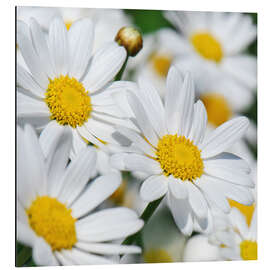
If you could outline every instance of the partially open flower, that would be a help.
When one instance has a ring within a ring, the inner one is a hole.
[[[132,27],[122,27],[118,32],[115,38],[115,40],[120,46],[124,46],[129,56],[136,56],[137,53],[142,49],[143,45],[143,41],[141,33],[136,29]]]

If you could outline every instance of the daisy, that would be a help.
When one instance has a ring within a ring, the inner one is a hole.
[[[207,77],[207,74],[202,72],[201,76],[195,81],[197,97],[204,103],[207,112],[208,120],[208,128],[207,132],[212,132],[216,128],[227,121],[239,115],[241,112],[246,110],[251,104],[255,98],[253,94],[245,89],[242,91],[235,91],[235,90],[228,80]],[[248,129],[243,138],[231,147],[228,151],[243,158],[251,165],[255,162],[254,156],[247,144],[247,142],[252,145],[256,145],[257,139],[257,131],[256,124],[252,121],[251,121]]]
[[[257,260],[257,209],[254,210],[251,222],[249,225],[247,222],[244,215],[236,208],[232,208],[232,210],[229,216],[230,224],[230,229],[227,231],[219,234],[219,246],[220,252],[223,258],[229,260]]]
[[[218,261],[222,260],[222,258],[220,254],[219,247],[216,246],[210,243],[209,244],[208,236],[206,235],[201,234],[193,236],[192,237],[188,239],[184,249],[183,256],[183,261],[186,262],[192,262],[211,261]]]
[[[185,12],[169,11],[165,13],[166,18],[174,25],[179,32],[172,32],[167,34],[167,43],[173,43],[175,47],[179,47],[179,64],[181,68],[185,68],[194,72],[195,78],[200,75],[202,70],[206,71],[208,75],[207,77],[222,78],[230,84],[231,90],[243,92],[243,87],[245,91],[251,91],[256,89],[257,79],[257,70],[256,58],[245,53],[246,48],[256,39],[256,27],[249,16],[238,13],[210,12]]]
[[[141,248],[134,246],[125,246],[109,242],[126,237],[140,230],[143,225],[143,221],[139,220],[135,212],[127,208],[121,207],[92,212],[95,208],[112,194],[119,186],[121,182],[120,175],[113,173],[93,179],[87,186],[90,175],[96,164],[96,155],[94,151],[83,150],[66,166],[71,145],[72,136],[70,130],[66,127],[59,129],[57,136],[44,138],[39,142],[32,126],[26,125],[23,130],[18,126],[18,175],[17,182],[18,186],[17,223],[17,237],[18,241],[33,248],[33,258],[36,264],[42,265],[99,264],[114,263],[108,256],[129,253],[139,253]]]
[[[211,213],[209,205],[216,205],[225,212],[229,212],[230,208],[226,198],[230,198],[247,205],[253,202],[252,194],[250,190],[254,185],[249,175],[249,168],[245,161],[232,154],[223,152],[243,136],[248,127],[248,118],[240,117],[228,121],[206,136],[204,136],[207,122],[207,116],[204,105],[200,100],[194,104],[194,85],[188,73],[183,80],[181,72],[174,66],[169,71],[167,78],[167,89],[165,99],[165,104],[163,104],[156,90],[148,81],[143,78],[139,81],[139,87],[135,87],[132,83],[126,93],[128,102],[135,117],[133,119],[140,131],[139,133],[124,127],[117,127],[116,137],[118,132],[129,138],[137,149],[132,153],[117,154],[112,156],[112,164],[121,164],[124,169],[132,171],[142,171],[148,174],[148,178],[143,183],[140,190],[141,197],[145,200],[151,202],[166,195],[168,202],[176,223],[181,231],[188,235],[192,233],[193,225],[197,225],[206,231],[211,230]]]
[[[92,55],[94,35],[94,26],[90,19],[82,19],[75,22],[68,32],[62,19],[57,17],[51,22],[48,36],[44,34],[35,19],[31,19],[30,26],[18,20],[18,44],[25,62],[31,72],[26,71],[19,63],[17,67],[18,111],[19,122],[30,123],[40,130],[49,124],[57,128],[64,125],[70,127],[73,132],[77,132],[94,145],[99,140],[109,143],[114,141],[110,134],[114,131],[111,122],[126,123],[118,117],[122,116],[120,109],[115,105],[111,96],[114,92],[114,84],[110,83],[121,68],[126,58],[126,50],[113,42],[107,43]]]

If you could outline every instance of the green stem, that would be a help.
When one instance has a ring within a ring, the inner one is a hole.
[[[118,73],[115,77],[115,81],[117,81],[121,80],[123,74],[125,70],[128,60],[128,57],[130,56],[127,55],[124,63],[122,67]]]
[[[148,204],[147,206],[140,217],[144,222],[144,226],[146,224],[153,214],[154,212],[157,208],[161,202],[164,197],[163,195],[163,197]],[[122,243],[124,245],[131,245],[132,243],[136,242],[137,239],[139,239],[140,234],[142,230],[141,228],[141,230],[134,234],[126,238]]]
[[[24,246],[16,256],[16,267],[20,267],[22,266],[31,258],[32,254],[32,249],[29,247]]]

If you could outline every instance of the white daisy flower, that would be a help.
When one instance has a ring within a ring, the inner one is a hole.
[[[23,130],[18,127],[18,175],[17,182],[18,186],[17,223],[17,237],[18,241],[33,248],[33,258],[36,264],[43,265],[100,264],[113,263],[108,255],[115,255],[140,252],[140,248],[135,246],[126,246],[109,242],[126,237],[136,232],[142,228],[143,224],[135,212],[127,208],[121,207],[101,210],[93,213],[94,209],[111,195],[119,186],[121,182],[120,175],[113,173],[93,179],[88,185],[89,176],[96,165],[96,152],[87,150],[83,150],[67,165],[71,144],[72,136],[70,130],[66,127],[59,128],[57,136],[44,138],[39,141],[33,129],[27,124]]]
[[[247,223],[244,215],[236,208],[232,208],[232,210],[229,216],[230,223],[231,225],[229,230],[219,232],[218,236],[220,253],[224,259],[231,260],[257,260],[257,209],[254,210],[251,222],[250,224]]]
[[[139,133],[124,127],[117,127],[117,131],[131,140],[133,144],[138,149],[132,153],[126,153],[113,155],[111,160],[112,164],[121,164],[122,168],[132,171],[142,171],[148,174],[148,178],[143,183],[140,190],[141,197],[148,202],[156,200],[166,194],[175,220],[180,230],[185,234],[190,235],[193,229],[193,225],[198,224],[201,229],[205,231],[211,230],[211,216],[210,205],[216,205],[225,212],[229,212],[230,208],[226,197],[248,205],[254,201],[250,190],[254,185],[249,174],[249,168],[245,161],[232,154],[223,152],[243,136],[248,127],[248,119],[244,117],[239,117],[231,120],[218,127],[215,131],[205,137],[205,131],[207,123],[207,115],[204,105],[200,100],[194,104],[194,85],[188,73],[183,80],[181,72],[174,66],[169,71],[167,78],[167,88],[164,105],[154,86],[144,79],[139,80],[139,88],[130,83],[130,90],[126,94],[128,102],[135,118],[133,119],[140,131]]]
[[[178,48],[180,53],[179,64],[181,68],[185,68],[194,72],[195,78],[200,75],[202,70],[206,71],[208,75],[207,77],[222,78],[229,84],[232,91],[239,92],[241,97],[243,91],[255,90],[257,82],[257,67],[256,58],[245,53],[245,49],[256,39],[256,27],[249,16],[238,13],[210,12],[200,12],[166,11],[165,15],[181,34],[173,31],[167,35],[167,42]]]
[[[188,239],[184,249],[183,256],[183,261],[186,262],[192,262],[213,261],[218,261],[222,260],[222,258],[220,254],[219,247],[216,246],[210,243],[207,236],[202,234],[200,234],[192,237]]]
[[[68,32],[62,19],[58,17],[51,22],[48,36],[43,33],[38,23],[32,18],[29,28],[24,22],[18,21],[18,44],[25,62],[29,68],[30,73],[19,65],[17,66],[18,106],[18,121],[30,123],[40,130],[49,124],[57,128],[65,124],[95,145],[99,139],[108,143],[116,142],[111,135],[114,129],[111,123],[123,123],[127,121],[118,118],[124,116],[115,104],[111,95],[115,92],[114,83],[110,83],[121,68],[126,58],[126,53],[125,49],[112,42],[106,44],[92,55],[94,35],[94,28],[91,20],[85,18],[75,22]]]
[[[172,47],[171,43],[168,43],[164,37],[166,37],[166,32],[172,30],[164,29],[158,30],[160,31],[143,36],[143,48],[135,58],[132,58],[128,61],[126,73],[127,74],[129,69],[130,70],[134,71],[134,79],[137,81],[142,74],[149,79],[158,91],[162,98],[164,97],[166,89],[166,78],[169,68],[179,53],[177,47],[174,51],[170,49]]]

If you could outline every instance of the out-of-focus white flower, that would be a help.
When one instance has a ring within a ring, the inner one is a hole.
[[[86,18],[74,22],[68,32],[63,21],[59,16],[51,22],[48,36],[42,31],[38,23],[33,18],[29,26],[22,21],[18,21],[18,44],[25,62],[30,72],[26,71],[19,63],[17,67],[18,77],[17,85],[18,95],[18,117],[20,121],[30,123],[40,130],[49,124],[55,128],[50,130],[52,137],[60,126],[66,125],[90,142],[98,146],[101,141],[108,143],[116,142],[111,135],[114,131],[113,124],[125,124],[126,120],[120,119],[123,115],[120,108],[114,104],[112,94],[117,90],[111,82],[122,66],[126,57],[126,52],[124,48],[119,46],[114,42],[109,42],[92,54],[94,35],[94,25],[90,19]]]
[[[125,170],[136,171],[141,171],[149,175],[143,183],[140,190],[141,197],[146,201],[150,202],[167,195],[171,211],[180,230],[185,234],[190,235],[196,223],[204,231],[211,231],[212,219],[210,205],[216,205],[225,212],[229,212],[230,208],[226,198],[231,198],[241,203],[249,205],[253,202],[252,194],[250,190],[255,185],[249,175],[250,170],[246,162],[235,155],[223,152],[243,136],[248,127],[248,118],[240,117],[228,121],[206,136],[207,114],[203,104],[200,100],[194,104],[194,86],[193,81],[187,73],[184,79],[180,71],[174,65],[169,71],[167,78],[167,88],[164,105],[156,90],[148,80],[141,78],[137,87],[134,83],[125,83],[126,96],[127,100],[123,104],[128,103],[134,116],[134,122],[140,131],[139,133],[125,127],[117,127],[117,131],[114,135],[117,136],[117,132],[125,136],[132,142],[133,147],[138,148],[132,153],[114,154],[111,160],[112,164],[122,164]]]
[[[189,238],[185,246],[183,254],[183,261],[188,262],[212,261],[218,261],[222,260],[219,249],[218,247],[210,243],[209,242],[208,237],[205,235],[196,235],[190,238]]]
[[[44,152],[44,141],[39,141],[34,131],[30,126],[26,125],[23,130],[18,126],[18,176],[17,180],[18,188],[17,237],[19,242],[33,248],[33,258],[36,264],[48,266],[53,265],[94,264],[104,264],[118,262],[111,259],[108,255],[116,255],[128,253],[140,253],[140,248],[136,246],[126,246],[109,242],[129,236],[142,228],[143,224],[135,212],[127,208],[121,207],[103,210],[92,213],[95,208],[105,200],[119,187],[121,180],[119,174],[112,173],[93,179],[88,183],[91,172],[96,167],[96,152],[83,149],[67,166],[72,139],[72,135],[70,129],[66,127],[61,127],[57,136],[47,138],[46,147],[49,151]]]
[[[216,234],[216,238],[219,244],[218,246],[220,250],[221,255],[224,259],[231,260],[257,260],[257,207],[253,212],[252,219],[249,225],[245,216],[236,208],[232,208],[231,212],[229,215],[230,228],[225,231],[220,231]]]
[[[62,8],[44,7],[36,8],[22,7],[18,7],[18,13],[17,18],[27,23],[30,23],[30,18],[35,18],[40,24],[45,31],[49,31],[49,26],[52,19],[57,16],[61,16],[62,17],[67,29],[69,30],[73,23],[78,20],[84,18],[90,18],[95,25],[95,36],[93,48],[93,51],[95,51],[99,48],[105,43],[114,41],[116,35],[120,28],[124,26],[130,26],[132,23],[130,18],[122,10],[116,9],[107,9],[73,8]]]
[[[166,32],[171,30],[166,29],[162,29],[153,33],[143,36],[143,48],[135,58],[128,61],[127,70],[131,70],[134,71],[134,79],[136,80],[142,75],[148,78],[152,83],[155,87],[162,98],[164,97],[166,89],[166,77],[169,69],[171,65],[176,58],[178,53],[178,48],[172,49],[173,46],[163,38],[164,34],[166,37]]]
[[[164,14],[176,28],[180,32],[172,31],[167,33],[167,42],[171,44],[179,49],[179,66],[184,69],[190,70],[195,74],[195,78],[201,74],[202,70],[207,73],[207,79],[216,78],[220,78],[231,88],[227,91],[239,92],[239,96],[243,95],[245,91],[255,91],[257,82],[257,67],[256,58],[245,53],[245,49],[256,39],[256,26],[253,25],[251,17],[238,13],[210,12],[194,12],[168,11]],[[247,96],[251,94],[244,94]]]

